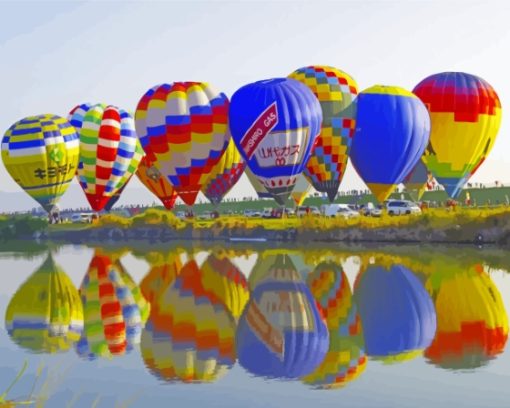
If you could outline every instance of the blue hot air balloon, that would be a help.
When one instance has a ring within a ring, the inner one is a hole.
[[[399,265],[393,265],[389,268],[377,265],[370,265],[360,275],[356,282],[354,295],[360,316],[364,334],[366,351],[369,356],[378,358],[399,360],[416,356],[431,344],[436,332],[436,315],[433,303],[428,293],[418,278],[406,267]]]
[[[285,78],[277,78],[255,82],[242,87],[235,92],[232,98],[229,111],[229,124],[232,136],[239,150],[250,169],[264,187],[279,204],[284,204],[292,191],[297,178],[304,168],[310,156],[311,150],[321,129],[322,117],[321,107],[318,100],[308,88],[297,80]]]
[[[298,378],[311,373],[323,360],[329,347],[329,335],[327,327],[319,311],[316,303],[309,289],[296,269],[291,259],[286,255],[277,255],[273,265],[269,269],[257,282],[250,296],[250,300],[244,310],[239,322],[236,339],[239,364],[254,375],[272,378]]]
[[[357,126],[352,145],[350,155],[352,163],[360,176],[378,200],[382,202],[387,199],[396,187],[411,171],[422,155],[428,143],[430,132],[430,119],[427,109],[420,99],[410,92],[398,87],[376,85],[361,92],[357,100],[358,111],[357,116]]]

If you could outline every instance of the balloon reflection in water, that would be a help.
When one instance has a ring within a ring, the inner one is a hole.
[[[332,389],[342,387],[359,376],[365,369],[367,361],[361,323],[357,308],[352,299],[352,294],[347,277],[341,266],[329,261],[320,263],[308,277],[307,282],[313,295],[325,316],[330,337],[329,349],[322,363],[310,374],[302,378],[303,382],[318,388]]]
[[[217,252],[210,254],[204,263],[201,268],[202,274],[202,282],[205,289],[214,293],[236,320],[240,317],[249,299],[250,295],[246,279],[239,269],[230,261],[226,254]]]
[[[484,365],[499,354],[503,352],[508,338],[508,319],[500,293],[490,278],[484,271],[482,265],[476,265],[470,269],[457,272],[439,281],[436,289],[433,280],[427,281],[427,287],[433,294],[437,314],[438,328],[436,335],[431,345],[425,352],[426,358],[432,363],[447,369],[465,369],[474,368]]]
[[[166,381],[199,382],[213,382],[225,374],[235,363],[235,321],[217,296],[203,286],[203,275],[196,262],[192,260],[185,265],[172,285],[158,299],[151,312],[150,317],[142,334],[141,350],[144,362],[154,375]]]
[[[54,261],[50,254],[43,264],[16,292],[7,307],[5,318],[6,329],[12,340],[20,346],[30,351],[37,352],[53,353],[68,350],[74,342],[78,341],[83,327],[83,311],[78,292],[69,278],[65,273]]]
[[[166,254],[159,252],[150,252],[144,256],[150,266],[150,270],[140,283],[139,287],[145,299],[151,304],[157,304],[157,300],[162,293],[171,286],[178,275],[183,265],[181,259],[181,254],[185,251],[177,250],[172,250]]]
[[[301,278],[289,256],[279,254],[265,275],[260,274],[256,285],[252,291],[250,300],[241,317],[236,338],[239,362],[247,370],[256,375],[277,378],[299,378],[312,372],[324,358],[329,345],[329,336],[326,325],[308,288]]]
[[[421,354],[424,349],[429,346],[436,332],[436,315],[431,298],[417,277],[408,269],[401,265],[393,265],[389,268],[378,265],[370,265],[361,271],[355,283],[355,299],[360,315],[363,328],[367,355],[378,358],[386,362],[400,361],[413,358]]]
[[[149,310],[149,305],[132,279],[124,269],[119,260],[114,260],[109,256],[96,251],[80,288],[80,293],[83,305],[85,325],[83,335],[77,345],[77,353],[81,356],[92,359],[98,357],[108,357],[124,354],[140,342],[141,330],[148,316]]]

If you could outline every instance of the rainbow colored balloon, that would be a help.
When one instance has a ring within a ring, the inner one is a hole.
[[[379,202],[383,203],[411,171],[423,154],[429,140],[430,126],[430,120],[426,107],[413,93],[398,87],[377,85],[360,92],[357,101],[357,126],[351,149],[351,161],[357,172],[370,189]]]
[[[205,289],[216,295],[236,320],[240,317],[250,297],[250,293],[246,279],[239,269],[233,264],[225,254],[212,253],[207,258],[201,267],[202,275],[202,283]]]
[[[424,159],[426,165],[436,179],[445,189],[451,198],[456,198],[460,193],[464,185],[482,164],[490,152],[493,146],[500,127],[502,111],[499,97],[491,85],[481,78],[471,74],[459,72],[447,72],[432,75],[424,79],[412,91],[423,101],[430,113],[431,123],[430,141]]]
[[[156,160],[147,155],[142,158],[136,174],[139,179],[163,204],[166,209],[170,210],[174,207],[177,197],[177,193],[172,185],[167,178],[163,177],[159,170],[154,164]]]
[[[339,388],[356,379],[364,372],[367,362],[361,321],[356,305],[352,299],[352,294],[347,277],[339,264],[330,261],[326,261],[319,264],[307,278],[307,282],[313,295],[325,317],[330,337],[328,352],[319,366],[311,373],[301,379],[304,383],[320,389],[328,389]]]
[[[194,259],[184,265],[174,283],[164,291],[154,304],[147,324],[142,334],[141,349],[143,360],[148,369],[157,377],[165,381],[194,382],[213,382],[219,379],[234,365],[236,359],[235,344],[236,323],[221,301],[211,292],[203,286],[202,273]]]
[[[231,138],[228,145],[219,162],[214,167],[211,172],[202,189],[203,193],[212,204],[216,205],[220,203],[223,198],[239,180],[243,173],[246,165],[235,145],[233,139]]]
[[[317,191],[327,193],[330,201],[334,201],[346,169],[352,140],[356,127],[356,104],[355,99],[358,93],[357,84],[351,76],[336,68],[318,65],[301,68],[292,73],[288,77],[298,80],[307,86],[319,100],[322,110],[322,128],[305,169],[304,173]]]
[[[77,290],[68,276],[54,261],[50,254],[41,267],[32,275],[26,281],[16,292],[8,304],[5,317],[6,330],[12,340],[20,346],[32,352],[41,353],[55,353],[69,350],[79,339],[83,329],[83,310],[80,298]]]
[[[319,133],[322,120],[322,112],[318,100],[308,88],[298,81],[286,78],[275,78],[246,85],[237,90],[232,97],[229,113],[230,117],[229,126],[236,145],[251,170],[272,197],[281,205],[285,203],[293,189],[298,175],[301,174],[310,156],[311,150]]]
[[[75,129],[66,119],[50,114],[26,117],[12,125],[6,132],[2,140],[2,159],[7,171],[20,187],[43,207],[48,213],[55,206],[60,198],[65,192],[74,177],[78,165],[79,149],[79,139]]]
[[[137,140],[136,148],[130,163],[127,170],[125,174],[119,182],[116,191],[106,204],[104,208],[106,211],[110,211],[117,202],[122,194],[124,190],[133,176],[137,171],[142,159],[145,155],[143,150],[139,141]]]
[[[174,187],[181,199],[188,205],[193,205],[198,194],[227,147],[230,136],[228,129],[228,112],[229,102],[225,94],[220,93],[208,84],[199,82],[176,82],[172,84],[156,85],[145,93],[139,102],[135,114],[136,129],[144,150],[151,158],[155,158],[154,164],[160,172]]]
[[[328,349],[329,337],[327,327],[307,286],[302,280],[291,259],[286,255],[277,255],[273,263],[265,273],[260,272],[248,303],[239,321],[236,340],[239,363],[252,374],[271,378],[299,378],[312,372],[323,360]]]
[[[124,185],[120,182],[125,178],[136,150],[137,141],[133,118],[128,112],[111,105],[86,103],[77,106],[70,111],[69,120],[79,133],[80,141],[80,156],[77,173],[78,180],[93,210],[98,211],[102,210],[111,198]]]
[[[425,356],[430,363],[446,369],[471,369],[485,365],[504,351],[508,338],[509,327],[508,318],[500,292],[489,276],[484,270],[480,263],[467,268],[458,269],[449,264],[438,270],[435,276],[431,276],[427,283],[427,288],[433,297],[437,314],[437,333],[430,347],[425,350]]]
[[[82,337],[76,346],[76,350],[79,355],[90,359],[122,355],[129,351],[140,342],[141,331],[149,315],[150,305],[144,298],[140,290],[122,266],[119,260],[114,260],[109,256],[96,251],[80,288],[80,294],[82,299],[84,314],[84,329]]]

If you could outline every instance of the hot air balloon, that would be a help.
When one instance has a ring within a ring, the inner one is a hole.
[[[339,264],[330,261],[326,261],[319,264],[307,278],[307,283],[313,295],[325,317],[330,337],[328,352],[319,366],[310,374],[301,379],[304,383],[320,389],[331,389],[343,387],[349,382],[355,380],[365,370],[367,359],[364,348],[364,341],[361,321],[355,304],[352,299],[352,294],[347,277]]]
[[[492,86],[482,79],[474,75],[460,72],[446,72],[429,76],[420,82],[413,91],[423,102],[429,111],[431,120],[430,142],[423,160],[436,179],[445,189],[451,198],[456,198],[460,193],[464,185],[480,166],[488,155],[494,144],[501,122],[501,106],[499,98]]]
[[[208,84],[199,82],[174,82],[176,83],[158,85],[148,90],[139,102],[135,114],[136,128],[145,152],[156,159],[154,164],[165,178],[172,184],[179,195],[187,205],[193,205],[199,192],[227,147],[230,137],[228,129],[228,98],[222,93],[218,92]]]
[[[69,350],[75,342],[79,340],[83,327],[83,311],[81,301],[77,290],[67,275],[54,261],[50,254],[39,269],[18,289],[7,306],[5,318],[6,329],[12,340],[20,346],[30,351],[38,353],[53,353]]]
[[[473,369],[484,365],[504,351],[508,336],[508,317],[499,291],[480,264],[464,269],[455,268],[452,264],[447,264],[427,281],[427,288],[433,296],[437,315],[437,333],[430,347],[426,349],[425,356],[429,362],[443,368],[452,369]]]
[[[152,251],[146,254],[145,258],[150,265],[150,269],[146,276],[141,281],[139,287],[144,297],[150,304],[157,303],[157,300],[162,293],[171,286],[174,281],[179,274],[183,265],[181,259],[181,251],[177,250],[172,250],[167,253],[153,252]]]
[[[141,350],[144,363],[154,375],[165,381],[198,382],[213,382],[222,377],[235,364],[235,335],[236,325],[234,320],[220,300],[211,292],[203,286],[202,274],[194,259],[184,265],[179,275],[171,286],[158,298],[153,307],[147,324],[142,334]]]
[[[49,213],[67,189],[74,176],[78,165],[79,149],[79,139],[75,129],[66,119],[50,114],[44,114],[25,118],[15,123],[7,130],[2,140],[2,160],[7,170],[16,183],[43,207]]]
[[[355,99],[358,93],[357,85],[350,75],[336,68],[325,66],[308,66],[295,71],[289,77],[298,80],[307,86],[319,100],[322,110],[322,128],[305,169],[304,173],[317,191],[327,193],[330,203],[334,201],[346,169],[352,140],[356,127],[356,106]]]
[[[258,179],[252,172],[249,168],[250,167],[245,167],[245,173],[251,184],[256,192],[259,199],[268,199],[272,198],[271,194],[268,193],[266,189]]]
[[[70,111],[69,118],[71,124],[77,129],[80,139],[80,156],[77,173],[78,179],[87,199],[93,210],[100,211],[104,208],[116,191],[122,188],[121,181],[126,175],[136,150],[137,139],[132,116],[128,112],[111,105],[86,103],[77,106]]]
[[[307,197],[312,186],[304,175],[304,173],[298,176],[295,186],[291,194],[292,199],[293,199],[296,206],[301,206]]]
[[[202,191],[209,201],[214,205],[218,205],[225,196],[237,182],[242,175],[246,166],[246,165],[235,145],[233,139],[230,139],[229,143],[219,162],[214,167],[204,185]]]
[[[419,160],[409,174],[404,178],[403,183],[406,189],[410,193],[412,200],[420,200],[423,194],[428,187],[432,181],[432,177],[422,160]]]
[[[354,294],[363,327],[366,350],[367,355],[387,362],[403,360],[413,358],[421,354],[425,348],[429,346],[433,339],[436,331],[436,315],[431,298],[417,277],[408,269],[401,265],[393,265],[389,268],[377,265],[369,265],[359,275],[355,285]]]
[[[239,363],[249,372],[258,376],[292,379],[301,377],[310,373],[322,362],[328,349],[329,337],[326,325],[308,288],[290,259],[287,255],[278,255],[267,273],[259,279],[252,291],[250,299],[239,321],[236,339]]]
[[[109,256],[96,251],[80,288],[84,314],[84,329],[82,337],[78,343],[76,348],[79,355],[90,359],[122,355],[129,351],[140,342],[141,330],[148,317],[150,306],[144,298],[140,290],[124,269],[119,260],[114,260]]]
[[[205,289],[216,295],[236,320],[239,319],[250,296],[248,285],[246,279],[239,269],[233,264],[225,254],[214,252],[210,254],[201,267],[202,275],[202,283]]]
[[[243,86],[234,93],[229,111],[230,117],[229,125],[232,136],[241,154],[254,174],[266,189],[281,206],[285,203],[295,185],[297,177],[303,170],[310,156],[311,150],[320,131],[322,116],[320,105],[317,99],[307,87],[294,79],[277,78],[257,82]]]
[[[154,164],[156,160],[146,155],[141,161],[136,174],[139,179],[154,195],[160,199],[166,209],[170,210],[174,207],[177,196],[177,193],[172,185],[166,178],[162,176],[160,172]]]
[[[137,171],[141,161],[145,154],[143,150],[139,141],[137,140],[136,148],[130,163],[126,172],[119,182],[116,191],[106,204],[104,208],[106,211],[110,211],[117,202],[122,194],[125,188],[133,176]]]
[[[370,189],[379,202],[385,201],[396,188],[412,170],[422,155],[428,142],[430,127],[430,119],[425,106],[414,94],[399,87],[377,85],[360,92],[357,101],[357,126],[351,149],[351,161],[360,176]]]

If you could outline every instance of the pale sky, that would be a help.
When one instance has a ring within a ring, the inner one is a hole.
[[[285,1],[275,2],[193,2],[116,2],[33,2],[0,0],[0,127],[2,135],[11,124],[23,117],[43,113],[53,113],[63,116],[79,102],[105,102],[133,111],[139,99],[147,89],[158,83],[190,80],[209,82],[229,96],[242,85],[261,79],[285,76],[299,67],[315,64],[334,66],[353,75],[361,91],[375,84],[397,85],[411,90],[424,76],[443,71],[464,71],[483,77],[497,90],[503,106],[503,121],[497,141],[488,159],[473,178],[473,182],[492,182],[497,179],[510,185],[510,128],[504,111],[510,104],[510,2],[425,2],[358,1],[354,2]],[[340,190],[366,188],[350,165]],[[0,164],[0,191],[20,191],[18,187]],[[237,196],[253,195],[253,190],[244,177],[230,194]],[[128,188],[140,187],[139,182],[133,182]]]

